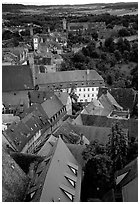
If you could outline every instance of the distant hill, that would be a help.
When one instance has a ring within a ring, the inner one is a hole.
[[[55,7],[59,8],[63,8],[67,7],[67,9],[70,8],[79,7],[83,6],[81,7],[97,6],[100,6],[98,7],[103,6],[104,8],[115,9],[130,9],[135,8],[133,9],[138,9],[138,2],[129,2],[123,3],[119,2],[121,3],[103,3],[87,4],[83,4],[67,5],[69,4],[65,5],[39,5],[41,6],[35,5],[31,5],[15,4],[2,4],[2,12],[16,12],[22,9],[27,9],[31,8],[29,9],[40,8],[47,8],[51,7],[52,9],[52,7],[57,8]]]
[[[9,12],[17,10],[24,9],[26,8],[26,6],[21,4],[2,4],[2,12]]]

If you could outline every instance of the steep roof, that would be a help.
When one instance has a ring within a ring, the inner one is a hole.
[[[49,156],[45,157],[44,161],[40,163],[40,164],[37,169],[35,178],[33,184],[28,190],[28,195],[32,197],[30,197],[30,201],[35,202],[56,202],[60,201],[61,202],[80,201],[81,176],[81,167],[71,153],[63,141],[59,138],[52,153]]]
[[[69,95],[67,92],[55,92],[55,94],[59,99],[62,103],[63,105],[67,105],[67,102]]]
[[[42,107],[46,114],[47,114],[48,118],[51,118],[52,117],[57,113],[63,108],[63,104],[62,103],[58,98],[56,95],[54,95],[48,99],[41,104]]]
[[[21,66],[17,65],[11,65],[7,66],[2,66],[2,91],[5,92],[12,91],[29,90],[34,88],[33,83],[32,77],[32,73],[30,67],[25,65]]]
[[[122,169],[116,172],[115,176],[116,178],[116,184],[120,186],[118,187],[122,187],[126,185],[138,176],[138,158],[137,158],[128,164]]]
[[[57,137],[61,136],[60,135],[62,136],[64,141],[67,143],[73,143],[71,144],[79,143],[80,141],[80,134],[75,132],[73,128],[75,126],[70,125],[72,124],[70,123],[66,121],[65,121],[53,134]]]
[[[41,74],[41,73],[37,75],[37,79],[36,83],[38,84],[42,84],[57,83],[70,82],[68,83],[74,82],[78,82],[78,81],[82,82],[83,80],[83,82],[90,81],[102,81],[102,82],[104,81],[102,77],[94,70],[89,70],[89,72],[88,74],[86,70],[76,70],[72,71],[65,71],[50,73],[45,73]]]
[[[8,153],[4,144],[3,143],[2,152],[2,201],[5,202],[19,202],[23,201],[27,186],[29,181],[27,176],[14,160],[12,158]]]
[[[38,109],[36,109],[30,113],[26,114],[28,115],[25,114],[25,117],[18,123],[13,123],[12,126],[11,124],[7,130],[5,130],[4,134],[8,141],[13,144],[14,147],[16,147],[17,151],[22,151],[22,150],[27,143],[40,129],[44,127],[45,128],[49,127],[50,125],[48,121],[48,117],[47,116],[45,117],[43,113],[36,107]]]
[[[122,187],[122,190],[123,202],[138,202],[138,177],[137,177],[134,179],[126,185]]]

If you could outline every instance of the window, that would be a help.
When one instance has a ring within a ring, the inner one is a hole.
[[[88,91],[90,91],[90,88],[88,88]]]
[[[89,97],[90,97],[89,93],[88,96]]]
[[[85,102],[87,102],[87,99],[85,99]]]
[[[80,94],[79,95],[80,97]]]
[[[85,88],[82,90],[85,91]]]
[[[92,94],[92,97],[94,97],[94,94]]]
[[[85,98],[85,93],[84,96]]]
[[[77,178],[76,176],[73,176],[67,173],[65,173],[65,177],[71,185],[75,188],[76,184]]]
[[[75,200],[74,199],[75,191],[67,186],[66,187],[63,183],[62,185],[61,183],[60,188],[71,201]]]
[[[81,88],[79,88],[79,91],[81,91]]]
[[[96,90],[97,92],[99,89],[99,87],[97,87]]]
[[[92,91],[94,91],[94,88],[92,88]]]
[[[69,163],[68,165],[71,171],[76,175],[77,175],[78,167],[78,166],[72,163]]]

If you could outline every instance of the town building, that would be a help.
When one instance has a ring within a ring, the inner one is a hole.
[[[93,98],[97,98],[99,87],[103,87],[105,85],[104,82],[103,78],[94,70],[81,70],[67,71],[51,73],[39,73],[37,69],[36,71],[33,64],[32,66],[32,70],[33,68],[35,73],[35,78],[34,80],[36,84],[37,85],[38,85],[40,90],[51,91],[55,91],[59,90],[66,91],[69,93],[72,91],[76,94],[78,98],[78,102],[90,102]]]
[[[3,132],[3,134],[16,151],[22,152],[25,153],[33,153],[34,151],[41,142],[46,139],[47,136],[59,126],[61,125],[63,121],[63,117],[65,116],[66,112],[66,108],[57,97],[57,96],[53,95],[47,100],[40,104],[34,104],[23,113],[23,117],[19,123],[14,123],[10,125],[8,129]]]
[[[79,202],[80,200],[80,191],[81,187],[82,171],[81,167],[78,163],[61,138],[59,138],[57,142],[53,145],[48,155],[48,152],[46,148],[45,147],[43,152],[41,149],[38,153],[38,156],[43,155],[45,157],[43,161],[39,164],[35,173],[35,177],[32,180],[31,184],[28,188],[25,201],[30,202]]]
[[[32,71],[29,66],[25,65],[21,66],[22,65],[16,65],[10,66],[12,65],[8,66],[2,66],[2,102],[5,107],[5,109],[6,113],[15,114],[17,115],[22,113],[23,111],[29,107],[28,91],[33,90],[34,88],[33,80],[32,75]]]

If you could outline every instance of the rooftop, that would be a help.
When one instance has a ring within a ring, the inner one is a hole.
[[[22,150],[30,139],[37,133],[35,132],[41,131],[39,130],[43,127],[46,128],[50,126],[49,121],[48,123],[48,119],[47,115],[46,118],[43,113],[42,113],[36,105],[36,109],[33,109],[35,110],[30,112],[32,113],[25,114],[25,117],[18,123],[14,123],[11,125],[9,127],[4,133],[5,136],[9,142],[16,146],[17,150],[18,151],[22,151]],[[34,107],[31,107],[31,111],[33,108]]]
[[[2,90],[3,92],[14,91],[30,90],[34,88],[33,86],[32,73],[30,67],[25,65],[21,66],[17,65],[10,65],[8,66],[2,66]]]
[[[42,84],[59,83],[67,83],[78,82],[95,81],[100,81],[104,82],[103,78],[94,70],[89,70],[89,74],[86,70],[76,70],[72,71],[63,71],[59,72],[49,73],[38,74],[37,77],[36,83],[38,84]]]
[[[12,158],[8,153],[4,144],[3,143],[2,154],[2,201],[5,202],[19,202],[23,201],[27,186],[29,181],[27,176],[14,160]]]
[[[59,137],[58,141],[53,148],[53,149],[52,153],[46,156],[43,162],[41,162],[37,169],[36,174],[36,176],[32,185],[28,190],[28,195],[31,198],[27,201],[38,202],[56,202],[60,201],[61,202],[80,201],[81,176],[81,167],[68,149],[64,142]]]

